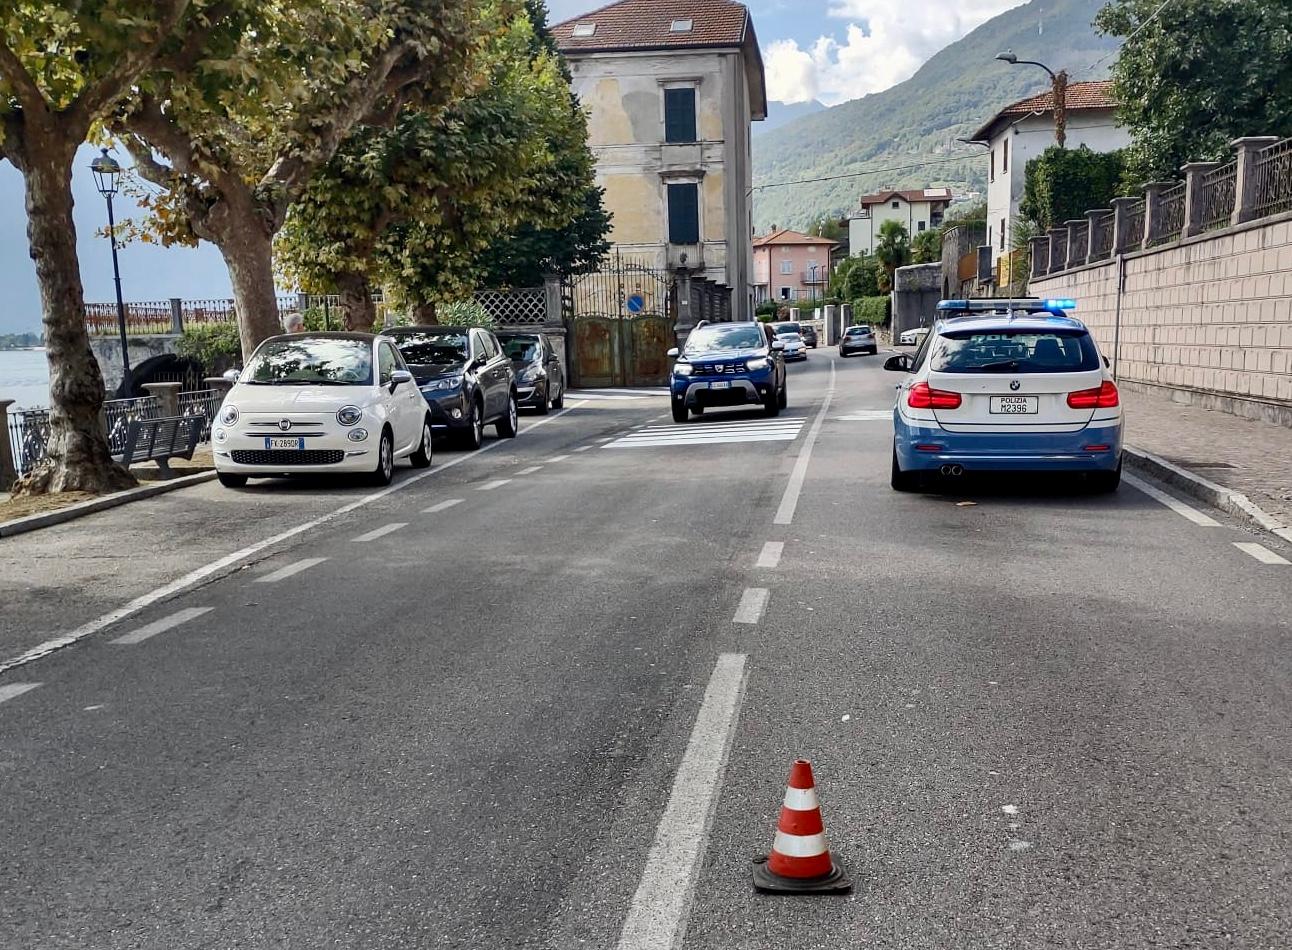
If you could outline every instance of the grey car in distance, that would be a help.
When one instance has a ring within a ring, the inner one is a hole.
[[[871,326],[862,324],[850,327],[846,330],[839,344],[839,352],[841,357],[846,357],[858,352],[874,355],[878,352],[876,339]]]

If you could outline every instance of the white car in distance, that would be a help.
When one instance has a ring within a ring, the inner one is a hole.
[[[929,328],[925,327],[917,327],[902,332],[899,337],[899,345],[906,345],[917,346],[929,332]]]
[[[407,457],[417,469],[431,465],[432,439],[428,407],[392,340],[365,333],[307,333],[273,337],[259,345],[219,409],[212,431],[214,461],[219,481],[227,487],[244,487],[249,477],[361,472],[375,485],[390,484],[396,459]]]
[[[783,332],[776,335],[776,339],[783,344],[783,356],[786,361],[807,360],[807,346],[801,335],[796,332]]]

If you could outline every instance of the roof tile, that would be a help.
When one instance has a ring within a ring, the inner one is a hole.
[[[749,15],[745,6],[733,0],[620,0],[601,8],[554,25],[552,31],[558,45],[565,52],[643,49],[737,47],[744,43]],[[590,36],[574,36],[575,26],[582,23],[596,23],[595,32]],[[688,32],[673,32],[670,28],[674,20],[692,20],[692,29]]]

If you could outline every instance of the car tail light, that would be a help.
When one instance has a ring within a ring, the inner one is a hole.
[[[953,392],[939,390],[930,388],[926,383],[919,383],[911,387],[908,396],[908,406],[915,408],[950,409],[959,409],[962,403],[961,394]]]
[[[1067,403],[1071,409],[1080,409],[1113,408],[1119,406],[1119,394],[1116,385],[1109,381],[1104,381],[1100,387],[1070,393],[1067,398]]]

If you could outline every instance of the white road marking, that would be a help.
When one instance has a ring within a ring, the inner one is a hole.
[[[638,430],[603,446],[603,449],[613,449],[699,445],[718,445],[786,441],[793,441],[799,436],[805,420],[794,419],[785,421],[768,420],[764,422],[750,421],[735,423],[656,426]]]
[[[353,543],[363,543],[375,540],[397,531],[408,526],[408,523],[392,523],[364,534],[353,539]]]
[[[139,612],[156,603],[189,589],[224,570],[249,559],[267,549],[405,489],[435,474],[472,460],[502,444],[513,444],[511,440],[494,440],[473,453],[462,455],[406,478],[387,488],[342,506],[311,521],[298,525],[197,568],[184,575],[76,628],[67,634],[50,639],[0,664],[0,673],[34,662]],[[578,401],[557,413],[521,428],[522,434],[557,420],[584,404]]]
[[[463,503],[464,499],[457,498],[453,499],[448,499],[423,510],[423,514],[433,514],[441,512]]]
[[[1207,527],[1219,527],[1220,523],[1216,520],[1131,474],[1123,474],[1123,480],[1135,488],[1197,525]]]
[[[492,491],[497,489],[510,483],[513,479],[499,479],[493,480],[477,487],[477,491]]]
[[[829,410],[835,390],[836,373],[834,360],[831,358],[829,384],[821,407],[801,449],[798,458],[774,520],[775,525],[791,525],[806,476],[813,449]]]
[[[257,583],[277,583],[301,573],[326,561],[328,558],[308,558],[293,563],[257,578]]]
[[[874,422],[891,422],[893,418],[893,409],[886,410],[857,410],[841,416],[835,417],[837,421]]]
[[[709,834],[744,690],[746,655],[721,653],[709,681],[690,738],[630,906],[616,950],[671,950],[682,944]]]
[[[585,446],[580,446],[572,450],[577,453],[585,452],[591,449],[594,446],[588,445],[583,445]]]
[[[1291,562],[1260,544],[1252,542],[1234,542],[1235,547],[1264,564],[1275,565],[1289,565]]]
[[[557,456],[547,460],[549,464],[553,464],[557,463],[562,462],[569,459],[570,455],[566,454],[566,455]]]
[[[42,683],[10,683],[12,684],[0,685],[0,704],[35,689],[42,685]]]
[[[120,645],[132,645],[140,643],[152,637],[187,623],[212,611],[215,608],[205,607],[203,608],[186,608],[116,639],[110,642]]]
[[[661,388],[662,389],[636,389],[590,390],[584,389],[567,391],[567,396],[588,400],[633,401],[649,398],[660,398],[669,396],[669,390]]]
[[[744,592],[738,605],[732,622],[742,624],[758,624],[767,606],[770,596],[770,590],[763,588],[747,588]]]
[[[517,473],[518,476],[526,476],[531,475],[541,470],[544,467],[541,465],[533,465],[522,470]]]
[[[774,541],[768,541],[764,546],[756,563],[756,567],[763,568],[775,568],[779,565],[783,552],[784,542]]]

